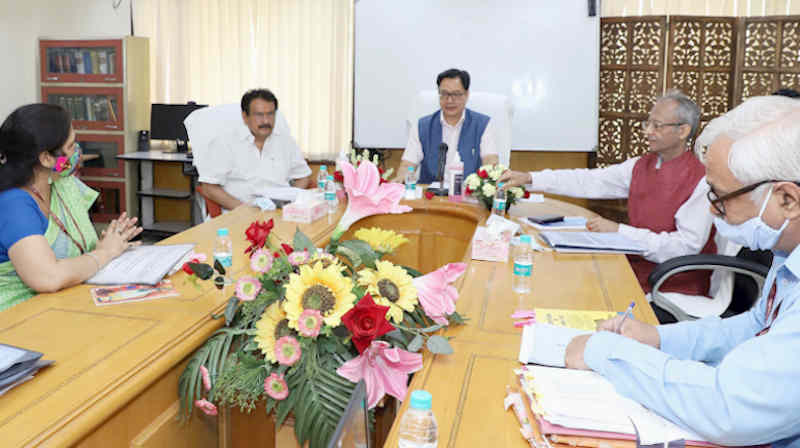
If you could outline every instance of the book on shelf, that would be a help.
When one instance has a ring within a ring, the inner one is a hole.
[[[99,73],[99,58],[97,50],[91,49],[93,50],[89,50],[89,52],[91,60],[91,65],[93,69],[94,70],[90,73]]]
[[[110,97],[106,96],[105,98],[105,102],[107,109],[107,121],[118,122],[115,110],[115,105],[114,103]]]
[[[109,51],[108,58],[108,73],[111,74],[116,74],[117,67],[116,66],[116,52],[113,48]]]
[[[86,72],[85,61],[82,54],[81,55],[81,51],[76,49],[75,51],[74,49],[74,57],[76,61],[76,63],[77,73],[81,74],[85,74]]]
[[[101,74],[108,74],[108,59],[106,51],[101,49],[102,50],[97,50],[98,58],[98,72]]]
[[[90,74],[94,74],[91,56],[90,52],[87,50],[83,50],[82,53],[85,69],[85,73]]]

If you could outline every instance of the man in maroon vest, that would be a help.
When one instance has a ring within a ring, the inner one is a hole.
[[[587,230],[599,232],[618,232],[641,243],[647,248],[643,256],[629,256],[629,260],[643,290],[651,291],[646,279],[656,264],[678,256],[702,253],[717,253],[711,233],[713,218],[709,211],[706,196],[709,186],[702,180],[706,171],[688,145],[698,126],[700,111],[696,104],[679,91],[671,90],[657,100],[642,128],[649,145],[649,152],[616,165],[598,169],[548,170],[534,172],[522,172],[506,171],[500,178],[509,187],[523,185],[530,190],[576,197],[603,199],[627,198],[629,224],[622,224],[598,217],[587,221]],[[696,295],[707,295],[710,282],[710,271],[694,271],[673,275],[659,290]]]

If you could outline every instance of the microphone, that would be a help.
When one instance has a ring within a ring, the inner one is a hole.
[[[434,195],[440,196],[444,196],[448,195],[448,190],[446,186],[444,186],[444,175],[448,145],[442,141],[439,146],[439,156],[438,171],[436,180],[440,182],[440,188],[428,188],[429,191],[433,192]]]

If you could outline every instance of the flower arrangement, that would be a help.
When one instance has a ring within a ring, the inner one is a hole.
[[[476,173],[469,174],[465,180],[465,194],[474,196],[490,210],[492,209],[494,199],[497,189],[497,182],[501,175],[507,168],[501,164],[482,165]],[[528,198],[531,194],[520,187],[514,187],[507,190],[506,195],[506,212],[519,198]]]
[[[452,284],[466,269],[465,263],[448,264],[426,275],[383,259],[408,241],[393,231],[376,228],[358,230],[353,240],[340,240],[344,231],[359,218],[378,213],[404,213],[410,209],[397,205],[403,193],[402,184],[380,183],[377,167],[367,160],[356,168],[346,162],[342,165],[349,204],[327,247],[319,249],[298,229],[291,244],[276,244],[271,235],[272,222],[254,222],[246,231],[251,272],[237,279],[235,293],[220,316],[225,322],[191,358],[179,381],[181,416],[188,419],[195,407],[209,415],[217,415],[218,406],[237,406],[243,411],[251,411],[259,400],[265,399],[267,413],[273,413],[279,426],[293,412],[297,441],[312,448],[326,446],[358,382],[364,379],[370,410],[387,394],[405,400],[409,374],[422,368],[422,347],[436,354],[453,353],[447,339],[437,333],[447,325],[465,323],[454,307],[459,294]]]
[[[379,173],[380,183],[388,182],[394,170],[393,167],[385,171],[380,167],[380,160],[379,151],[374,152],[370,158],[370,149],[363,149],[360,154],[356,149],[351,149],[347,156],[348,162],[353,166],[358,167],[363,162],[370,162],[378,168]],[[344,176],[343,172],[340,170],[334,171],[334,180],[338,182],[343,182]]]

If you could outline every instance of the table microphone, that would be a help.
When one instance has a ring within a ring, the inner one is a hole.
[[[440,196],[444,196],[448,195],[448,188],[444,184],[444,176],[446,157],[448,146],[446,143],[442,142],[439,146],[439,158],[437,178],[440,184],[440,188],[428,188],[428,191],[430,191],[435,195]]]

